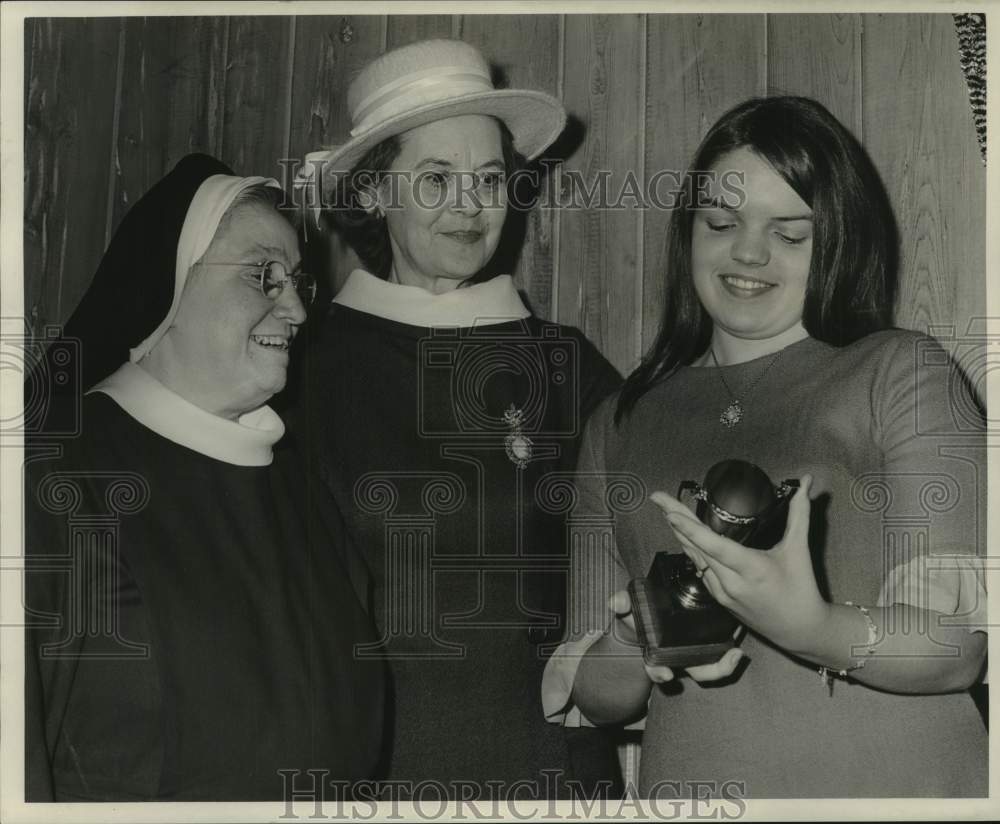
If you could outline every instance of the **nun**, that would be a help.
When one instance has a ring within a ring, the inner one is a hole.
[[[382,729],[383,674],[378,663],[357,661],[353,647],[375,640],[367,609],[367,572],[328,496],[310,496],[309,467],[283,439],[284,424],[266,402],[285,385],[290,348],[316,287],[301,270],[296,232],[277,207],[282,192],[274,179],[235,176],[223,164],[205,155],[188,155],[125,216],[56,352],[70,352],[85,395],[52,397],[52,419],[76,414],[76,434],[47,452],[44,433],[28,441],[25,482],[27,580],[26,683],[26,800],[31,801],[253,801],[286,799],[321,780],[348,783],[373,776]]]

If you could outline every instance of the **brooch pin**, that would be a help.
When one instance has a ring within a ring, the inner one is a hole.
[[[511,404],[503,415],[503,420],[511,430],[504,440],[506,454],[511,461],[519,469],[525,469],[533,453],[533,443],[530,438],[522,433],[521,428],[524,418],[524,413]]]

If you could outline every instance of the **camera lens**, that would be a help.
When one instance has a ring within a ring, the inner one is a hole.
[[[704,586],[701,580],[697,575],[697,570],[693,562],[688,558],[685,563],[682,574],[676,580],[676,595],[678,603],[685,609],[696,609],[710,603],[714,603],[714,599]]]

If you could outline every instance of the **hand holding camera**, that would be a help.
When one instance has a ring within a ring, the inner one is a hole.
[[[787,516],[780,541],[767,551],[753,551],[729,537],[716,533],[678,500],[663,492],[655,492],[650,498],[660,506],[686,554],[701,575],[701,583],[715,601],[727,610],[740,622],[793,653],[810,649],[825,622],[829,605],[823,600],[817,585],[808,546],[810,476],[802,477],[797,491],[787,497]]]
[[[686,671],[693,680],[707,682],[727,678],[733,673],[743,656],[740,648],[732,648],[724,653],[718,660],[708,664],[687,666]],[[632,610],[632,600],[629,592],[624,589],[613,594],[609,600],[609,606],[615,614],[615,619],[619,626],[618,636],[624,639],[637,638],[635,619]],[[652,664],[645,660],[644,667],[648,678],[655,683],[664,683],[673,679],[675,675],[673,668],[663,664]],[[624,627],[624,632],[620,631]]]

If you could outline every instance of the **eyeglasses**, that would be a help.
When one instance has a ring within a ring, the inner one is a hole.
[[[286,266],[279,261],[269,260],[260,262],[201,262],[206,266],[221,266],[242,267],[250,270],[254,270],[254,274],[245,273],[241,277],[257,286],[263,296],[273,301],[277,301],[290,281],[304,306],[310,306],[315,298],[317,287],[314,277],[310,274],[296,271],[289,272]]]

